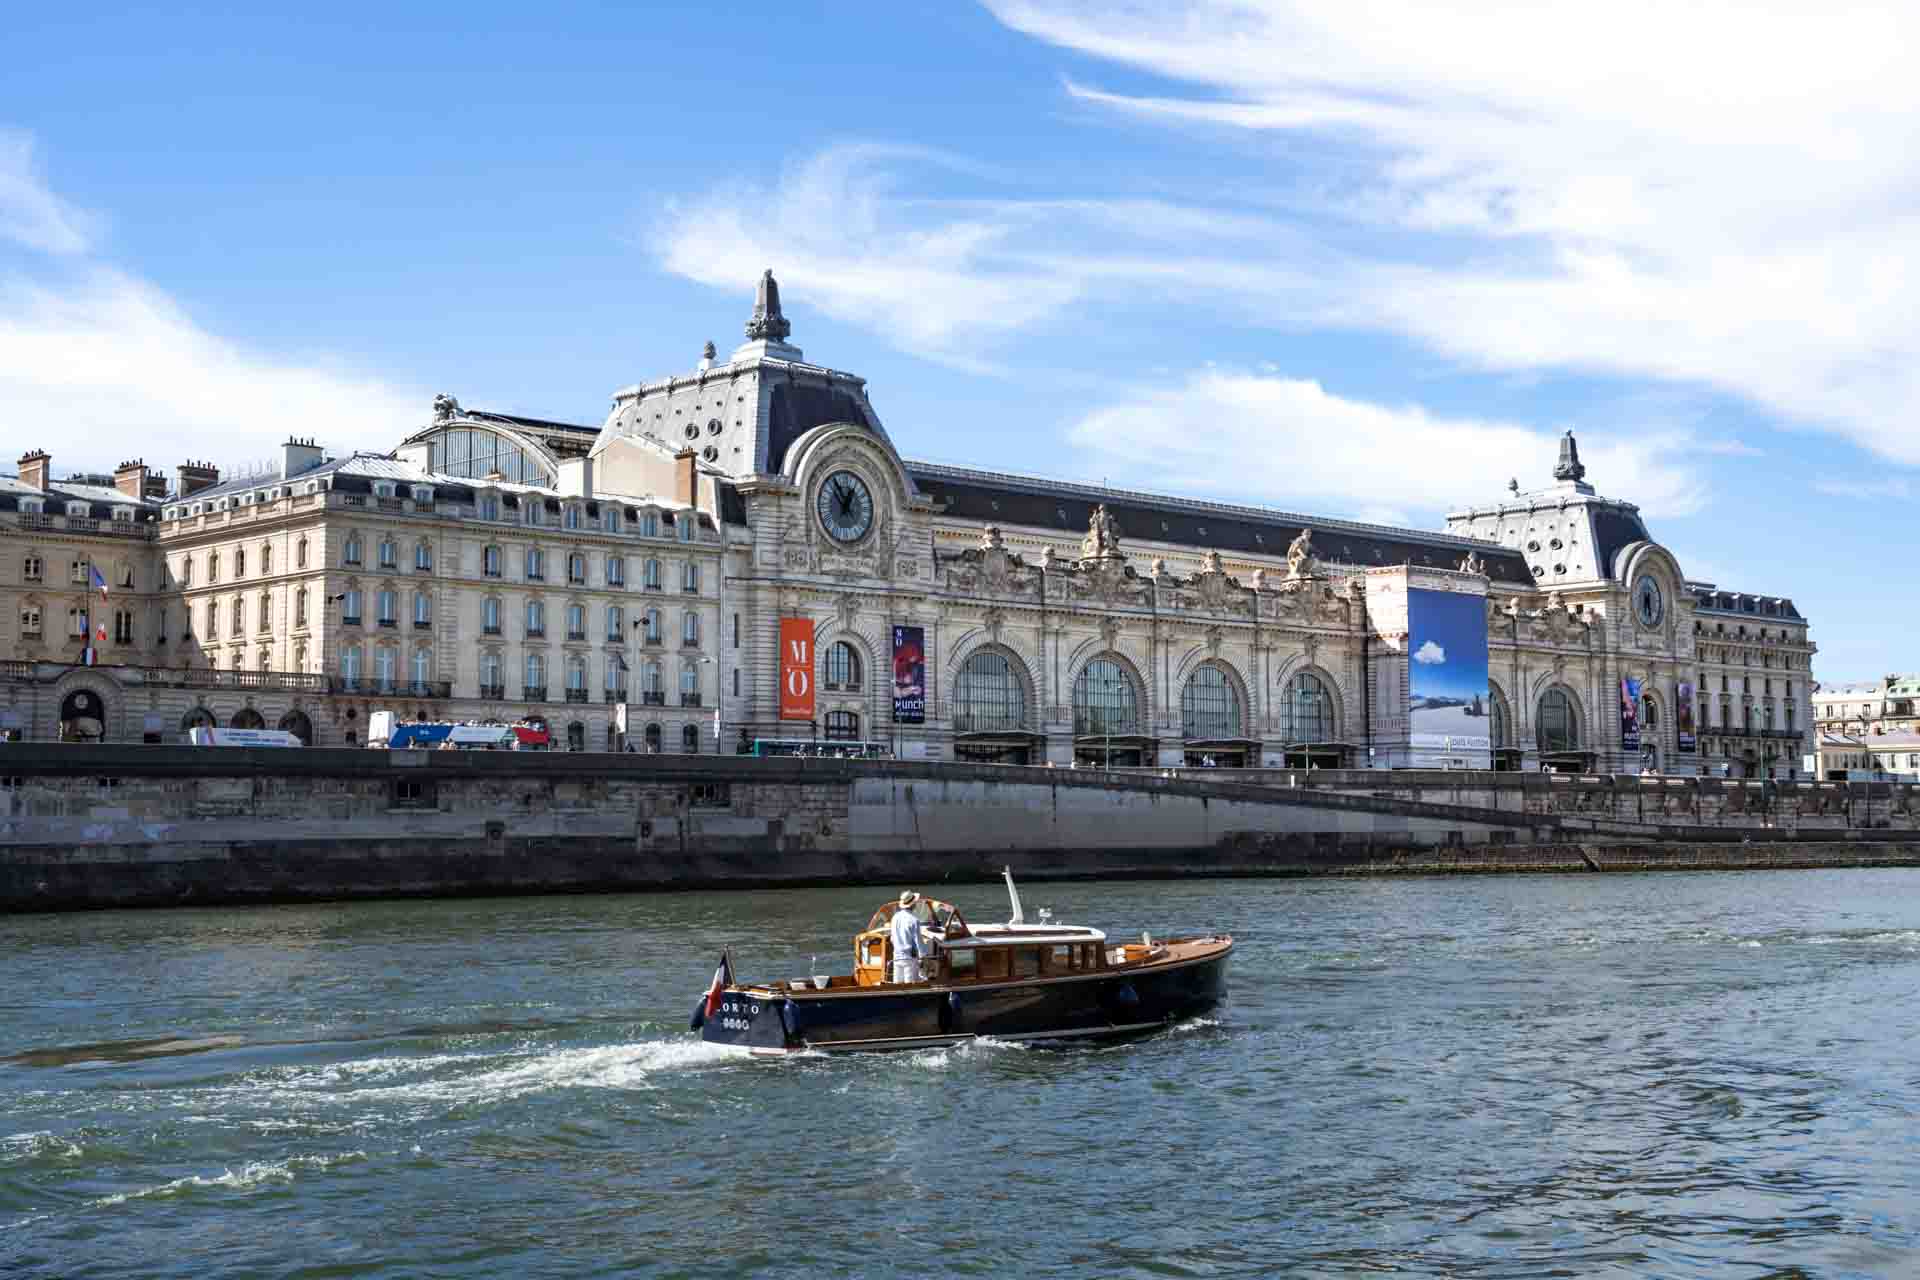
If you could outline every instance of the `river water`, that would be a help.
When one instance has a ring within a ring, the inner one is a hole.
[[[749,978],[840,970],[879,890],[543,898],[0,918],[0,1275],[77,1277],[773,1275],[960,1276],[1891,1276],[1919,1269],[1920,872],[1865,871],[1028,885],[1027,904],[1119,934],[1227,929],[1238,937],[1229,1006],[1148,1041],[1055,1051],[993,1043],[911,1054],[754,1061],[705,1048],[685,1028],[724,945]],[[1004,918],[1004,892],[986,885],[942,890],[977,919]]]

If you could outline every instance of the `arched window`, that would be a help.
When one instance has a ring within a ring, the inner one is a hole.
[[[1137,695],[1132,681],[1123,665],[1115,659],[1103,657],[1090,660],[1076,677],[1073,689],[1074,732],[1077,737],[1131,735],[1140,733]]]
[[[183,717],[181,727],[183,731],[189,731],[195,728],[217,728],[217,721],[210,711],[204,707],[196,706]]]
[[[859,714],[849,711],[833,711],[826,715],[824,723],[824,737],[829,740],[838,741],[859,741]]]
[[[960,733],[1006,732],[1024,730],[1026,721],[1026,694],[1021,678],[1006,655],[994,650],[981,650],[970,656],[959,672],[954,697],[954,731]]]
[[[1511,709],[1505,697],[1498,688],[1490,687],[1489,713],[1492,748],[1496,751],[1513,749],[1517,746],[1513,730]]]
[[[1537,727],[1538,748],[1543,753],[1571,752],[1579,749],[1577,716],[1571,698],[1564,690],[1554,688],[1543,694],[1539,705]]]
[[[1334,723],[1334,706],[1331,692],[1316,674],[1302,671],[1287,682],[1284,694],[1288,739],[1294,743],[1329,743],[1337,740],[1337,730]]]
[[[650,723],[645,726],[644,739],[646,750],[650,753],[659,753],[661,749],[662,736],[661,727],[658,723]]]
[[[258,730],[265,728],[265,721],[259,711],[251,707],[244,707],[233,715],[230,722],[231,727],[238,729]]]
[[[269,590],[260,595],[257,606],[257,629],[262,632],[269,632],[272,627],[272,594]]]
[[[209,583],[218,582],[220,569],[220,555],[218,551],[213,551],[208,554],[207,580]]]
[[[842,640],[830,646],[826,655],[823,684],[825,689],[832,691],[858,692],[862,684],[860,659],[853,646]]]
[[[433,443],[430,469],[443,474],[478,480],[497,474],[508,482],[544,486],[552,484],[553,478],[539,458],[492,431],[480,428],[454,427],[443,431]]]
[[[584,723],[576,720],[568,724],[566,733],[569,750],[576,752],[580,752],[585,750],[586,735]]]
[[[261,572],[263,576],[271,575],[273,568],[273,549],[271,544],[263,544],[261,548]]]
[[[1183,735],[1188,740],[1223,740],[1241,738],[1243,731],[1243,711],[1238,691],[1224,669],[1210,661],[1196,669],[1182,691],[1182,713]]]
[[[347,645],[340,650],[340,676],[348,682],[356,682],[361,678],[362,664],[362,651],[360,645]]]
[[[306,626],[307,622],[307,606],[308,594],[305,589],[298,589],[294,594],[294,623],[296,627]]]
[[[417,686],[425,686],[431,678],[432,654],[431,649],[421,648],[415,650],[412,657],[412,681]]]
[[[296,543],[296,568],[303,569],[307,567],[308,559],[308,543],[306,537],[300,537]]]
[[[682,751],[688,753],[698,753],[700,749],[699,730],[695,724],[686,724],[682,730]]]
[[[244,547],[235,550],[234,561],[234,576],[236,580],[244,578],[245,574],[245,556]]]

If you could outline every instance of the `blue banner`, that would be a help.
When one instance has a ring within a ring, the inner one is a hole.
[[[1488,752],[1491,748],[1490,695],[1486,604],[1483,596],[1423,589],[1407,590],[1409,638],[1409,704],[1410,746],[1418,750]]]

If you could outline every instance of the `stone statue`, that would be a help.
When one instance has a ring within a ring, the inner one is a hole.
[[[433,412],[435,424],[441,424],[449,422],[460,413],[460,407],[455,397],[441,392],[433,398]]]
[[[1268,583],[1267,576],[1265,569],[1256,569],[1251,579],[1253,591],[1266,591]]]
[[[1288,547],[1287,557],[1290,579],[1298,579],[1311,576],[1316,564],[1312,551],[1311,528],[1304,528]]]
[[[1216,551],[1210,550],[1203,556],[1203,573],[1216,575],[1225,573],[1221,555]]]
[[[1486,571],[1485,563],[1476,551],[1469,551],[1459,565],[1459,571],[1466,574],[1484,576]]]
[[[1082,542],[1082,559],[1106,559],[1119,555],[1118,526],[1103,503],[1096,506],[1091,515],[1089,531]]]
[[[770,268],[764,271],[757,287],[755,305],[745,330],[748,340],[770,340],[783,343],[791,334],[791,324],[782,314],[777,283]]]
[[[1152,578],[1157,579],[1166,578],[1168,565],[1164,557],[1156,557],[1151,562],[1150,570]]]
[[[1002,531],[997,525],[988,525],[983,529],[980,546],[982,550],[1002,549],[1004,545]]]

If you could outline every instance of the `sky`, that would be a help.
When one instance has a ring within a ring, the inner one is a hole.
[[[1407,592],[1411,655],[1410,684],[1414,697],[1485,698],[1489,696],[1486,606],[1479,597],[1457,593],[1415,589]]]
[[[1557,436],[1573,429],[1599,492],[1634,502],[1691,579],[1793,599],[1814,626],[1817,679],[1848,680],[1919,668],[1912,587],[1920,472],[1920,76],[1920,8],[1898,5],[1288,4],[1216,0],[791,3],[757,6],[335,6],[285,14],[49,5],[10,19],[0,104],[0,450],[49,449],[57,472],[204,459],[230,469],[265,462],[288,434],[383,451],[426,420],[436,391],[493,411],[598,423],[615,387],[692,368],[704,342],[737,343],[760,269],[775,269],[796,342],[815,361],[863,375],[891,436],[907,456],[1432,529],[1457,508],[1549,482]]]

